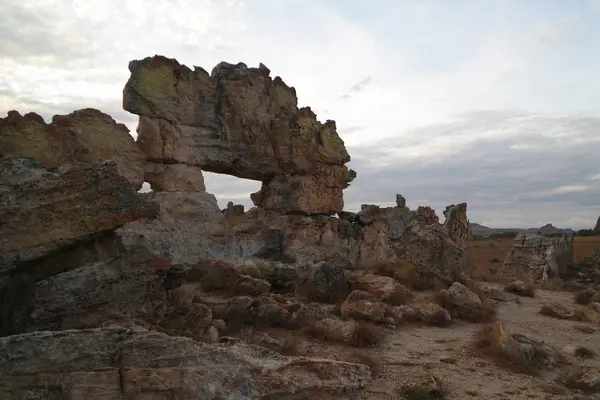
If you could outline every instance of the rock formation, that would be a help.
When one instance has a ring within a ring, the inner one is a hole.
[[[362,388],[369,381],[370,373],[366,365],[329,360],[285,357],[263,348],[238,344],[227,346],[205,345],[185,337],[173,337],[134,326],[128,327],[115,326],[86,330],[68,330],[61,332],[37,332],[0,339],[0,350],[6,359],[0,366],[0,398],[7,400],[18,400],[26,398],[53,399],[138,399],[161,398],[199,399],[258,399],[347,398],[348,394]]]
[[[432,209],[425,207],[413,212],[404,206],[385,208],[370,205],[353,217],[334,218],[327,215],[336,212],[343,214],[342,191],[356,175],[344,165],[350,158],[335,129],[335,122],[319,123],[310,109],[298,109],[295,91],[278,78],[272,79],[267,67],[249,68],[242,64],[218,64],[210,74],[201,68],[190,69],[173,60],[157,56],[130,63],[131,76],[124,90],[124,108],[140,116],[137,142],[147,160],[145,178],[155,190],[150,197],[162,205],[159,218],[147,223],[142,221],[129,224],[119,231],[127,243],[131,237],[144,236],[146,245],[172,262],[192,264],[203,258],[223,258],[244,259],[256,257],[274,260],[329,261],[346,265],[365,260],[410,259],[413,264],[450,280],[467,265],[464,252],[460,222],[450,225],[458,237],[448,237]],[[248,211],[244,217],[224,220],[213,196],[207,193],[202,186],[178,185],[167,191],[164,184],[156,185],[157,181],[175,181],[165,177],[166,172],[175,168],[187,169],[179,176],[201,175],[201,169],[264,182],[260,192],[252,196],[256,207]],[[466,219],[466,204],[462,203],[450,220]],[[442,260],[442,254],[452,255]]]
[[[123,108],[140,116],[138,128],[138,143],[151,162],[180,164],[262,182],[262,189],[251,197],[256,206],[282,213],[331,214],[343,210],[343,191],[356,175],[344,165],[351,160],[332,120],[321,124],[309,108],[298,108],[295,89],[286,85],[279,77],[272,79],[267,67],[249,68],[243,63],[235,65],[222,62],[209,73],[198,66],[192,70],[172,59],[157,56],[130,63],[131,76],[124,89]]]
[[[568,232],[559,236],[550,237],[532,234],[520,234],[515,237],[512,248],[507,252],[504,264],[504,268],[499,272],[502,279],[523,280],[529,282],[537,282],[544,281],[550,278],[566,278],[569,267],[573,260],[573,235]]]
[[[464,247],[471,238],[471,230],[467,216],[467,203],[463,203],[447,206],[443,213],[445,217],[444,226],[445,229],[453,240],[461,246]]]
[[[6,118],[0,118],[0,157],[35,157],[40,163],[50,166],[59,166],[76,162],[91,163],[101,163],[110,159],[116,163],[119,174],[126,178],[138,191],[141,187],[144,180],[144,155],[134,141],[125,125],[116,122],[112,117],[97,110],[88,108],[75,111],[68,115],[55,115],[50,124],[46,124],[40,115],[33,113],[28,113],[23,116],[11,110]]]
[[[600,234],[600,217],[598,217],[597,221],[593,229],[593,232],[596,234]]]
[[[56,117],[47,125],[38,115],[12,112],[0,121],[0,311],[0,336],[14,335],[0,340],[0,353],[9,356],[1,368],[0,397],[10,399],[30,397],[83,399],[88,394],[138,399],[158,396],[220,398],[225,395],[242,398],[344,398],[370,380],[370,372],[362,365],[328,360],[284,357],[243,345],[215,344],[231,331],[239,332],[244,325],[277,327],[308,318],[300,303],[291,303],[275,291],[331,302],[346,299],[345,313],[383,323],[385,305],[401,288],[370,277],[359,280],[360,290],[351,289],[344,269],[364,261],[408,262],[423,275],[449,283],[467,281],[468,260],[463,246],[470,233],[464,229],[466,203],[449,209],[445,226],[429,206],[410,211],[400,195],[396,208],[367,205],[357,214],[343,212],[343,191],[356,175],[345,166],[350,158],[332,120],[321,124],[309,108],[298,109],[295,90],[271,75],[268,69],[221,63],[209,74],[198,66],[192,70],[164,57],[157,56],[130,63],[131,76],[124,90],[123,107],[140,116],[136,143],[124,127],[98,110],[86,109]],[[222,213],[214,196],[206,191],[202,170],[262,181],[262,189],[252,196],[255,206],[246,213],[232,206]],[[333,315],[317,313],[333,327],[346,326],[343,342],[351,341],[357,321],[343,321]],[[136,193],[144,181],[151,183],[152,193]],[[362,312],[372,304],[379,306],[376,315]]]

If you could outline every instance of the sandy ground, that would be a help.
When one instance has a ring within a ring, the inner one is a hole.
[[[388,332],[385,340],[380,346],[361,350],[379,363],[379,372],[363,397],[368,400],[401,399],[400,388],[410,382],[416,382],[426,377],[436,376],[447,390],[443,399],[461,400],[476,399],[562,399],[566,400],[600,399],[600,394],[583,394],[568,390],[553,382],[553,377],[547,374],[537,377],[516,373],[498,366],[492,360],[474,355],[471,344],[472,334],[482,325],[462,322],[453,322],[449,327],[441,328],[425,326],[405,326]],[[535,298],[518,297],[519,301],[499,302],[498,321],[503,322],[508,331],[541,340],[560,349],[575,345],[582,345],[599,353],[596,358],[579,361],[584,364],[600,368],[600,327],[592,324],[560,320],[538,314],[542,305],[553,301],[573,308],[572,293],[538,290]],[[354,350],[310,340],[307,355],[344,359],[344,353],[350,353]],[[594,333],[584,333],[574,328],[575,325],[585,325],[594,329]],[[498,285],[487,283],[487,287],[502,289]],[[418,293],[416,297],[425,297],[430,293]],[[429,397],[422,400],[435,400]]]

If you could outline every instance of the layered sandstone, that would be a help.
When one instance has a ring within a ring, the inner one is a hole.
[[[343,210],[343,191],[356,175],[344,165],[351,159],[337,131],[334,120],[320,123],[310,108],[298,108],[295,89],[286,85],[279,77],[271,78],[269,69],[262,65],[258,68],[249,68],[243,63],[236,64],[220,63],[210,73],[199,67],[189,68],[172,59],[157,56],[130,62],[131,75],[123,93],[123,108],[140,116],[138,128],[138,144],[150,161],[161,164],[182,164],[199,167],[204,170],[263,182],[263,187],[251,197],[256,206],[282,213],[331,214]]]
[[[518,279],[533,282],[543,282],[551,278],[559,278],[563,279],[567,276],[569,268],[573,261],[573,235],[569,233],[565,233],[560,236],[551,237],[533,234],[520,234],[514,239],[512,247],[507,253],[504,263],[504,267],[500,272],[500,277],[504,279]]]
[[[50,124],[46,124],[41,116],[34,113],[20,114],[16,111],[9,111],[7,117],[0,119],[0,154],[4,157],[35,157],[42,165],[59,166],[76,162],[89,163],[100,163],[111,160],[116,163],[117,171],[131,183],[136,190],[140,189],[144,180],[144,155],[134,141],[125,125],[118,123],[110,116],[95,109],[88,108],[75,111],[67,115],[55,115]]]
[[[445,218],[444,227],[450,237],[461,246],[466,246],[472,235],[471,230],[467,216],[467,203],[463,202],[455,205],[454,204],[447,206],[443,213]]]
[[[158,212],[157,206],[140,198],[133,187],[118,172],[118,165],[111,161],[100,164],[71,164],[54,167],[43,165],[32,158],[2,158],[0,162],[0,215],[2,219],[0,226],[0,273],[6,273],[17,264],[41,257],[52,251],[85,239],[89,239],[100,233],[116,229],[125,224],[143,217],[151,217]]]
[[[366,365],[329,360],[285,357],[263,348],[243,344],[225,345],[205,345],[185,337],[173,337],[136,326],[115,326],[86,330],[68,330],[60,332],[39,332],[0,339],[0,351],[7,360],[0,365],[0,399],[17,400],[28,398],[53,399],[132,399],[167,398],[196,399],[288,399],[311,398],[345,399],[350,393],[362,388],[370,381],[370,371]]]

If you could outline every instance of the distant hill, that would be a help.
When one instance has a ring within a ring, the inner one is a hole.
[[[551,224],[547,224],[539,228],[493,228],[489,227],[476,223],[470,223],[471,230],[473,236],[488,237],[494,234],[499,234],[512,232],[517,233],[538,233],[546,235],[556,234],[561,233],[574,233],[575,231],[569,228],[563,229],[555,227]]]

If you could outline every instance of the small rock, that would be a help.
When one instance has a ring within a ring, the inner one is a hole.
[[[351,318],[369,320],[377,322],[383,320],[386,312],[386,307],[384,303],[380,301],[374,296],[366,291],[354,290],[341,305],[341,315],[346,318]]]

